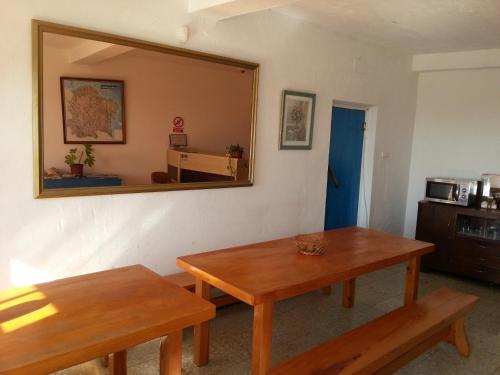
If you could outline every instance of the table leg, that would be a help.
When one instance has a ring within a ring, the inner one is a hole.
[[[198,366],[202,366],[207,364],[209,359],[209,347],[210,325],[209,321],[200,323],[194,326],[194,363]],[[209,301],[211,296],[210,290],[211,288],[209,284],[202,280],[197,278],[196,281],[196,287],[195,292],[197,296]]]
[[[111,355],[106,355],[100,358],[101,360],[101,364],[106,368],[110,367],[109,366],[110,358]]]
[[[270,364],[272,333],[272,328],[273,310],[274,306],[273,302],[265,302],[254,307],[253,334],[252,375],[267,375]]]
[[[343,282],[343,306],[346,308],[351,308],[354,306],[355,290],[355,285],[356,279],[352,278]]]
[[[127,373],[127,354],[126,350],[118,352],[117,352],[110,355],[109,360],[109,369],[110,375],[126,375]]]
[[[416,300],[418,297],[419,275],[420,271],[420,257],[411,258],[408,262],[406,276],[405,297],[405,305],[409,304]]]
[[[166,337],[162,339],[160,347],[160,375],[181,375],[182,369],[182,329],[171,333]]]

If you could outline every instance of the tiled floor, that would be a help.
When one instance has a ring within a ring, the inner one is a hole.
[[[400,306],[403,300],[404,266],[396,266],[358,278],[355,308],[347,309],[340,307],[341,295],[340,285],[335,286],[333,296],[325,296],[318,291],[277,303],[273,329],[273,342],[272,363],[276,364]],[[479,296],[481,300],[466,322],[472,351],[469,359],[461,358],[450,345],[442,344],[427,352],[399,371],[397,375],[500,375],[500,288],[454,277],[433,273],[421,273],[421,295],[443,286]],[[217,318],[212,322],[210,364],[199,369],[192,363],[192,330],[186,330],[184,335],[183,374],[202,375],[239,375],[249,374],[251,355],[251,339],[252,309],[241,304],[218,310]],[[128,363],[130,375],[147,375],[158,374],[158,340],[132,348],[129,352]],[[98,360],[56,373],[60,375],[74,375],[107,374]]]

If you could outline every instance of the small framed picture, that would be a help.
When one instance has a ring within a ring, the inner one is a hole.
[[[316,96],[315,94],[286,90],[284,89],[282,99],[282,108],[280,134],[280,149],[299,149],[310,150],[312,147],[312,142],[314,119],[315,104]]]

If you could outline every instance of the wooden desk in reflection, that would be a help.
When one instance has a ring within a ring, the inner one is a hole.
[[[222,154],[217,154],[200,152],[190,149],[169,149],[167,152],[168,173],[173,182],[196,182],[219,181],[225,181],[248,180],[248,160],[229,157]]]

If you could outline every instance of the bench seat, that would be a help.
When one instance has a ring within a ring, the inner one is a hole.
[[[431,347],[442,341],[447,342],[455,346],[461,355],[468,356],[470,351],[464,327],[464,317],[472,308],[479,298],[443,288],[433,292],[409,305],[402,307],[349,332],[295,357],[271,369],[270,374],[275,375],[332,375],[391,374]]]

